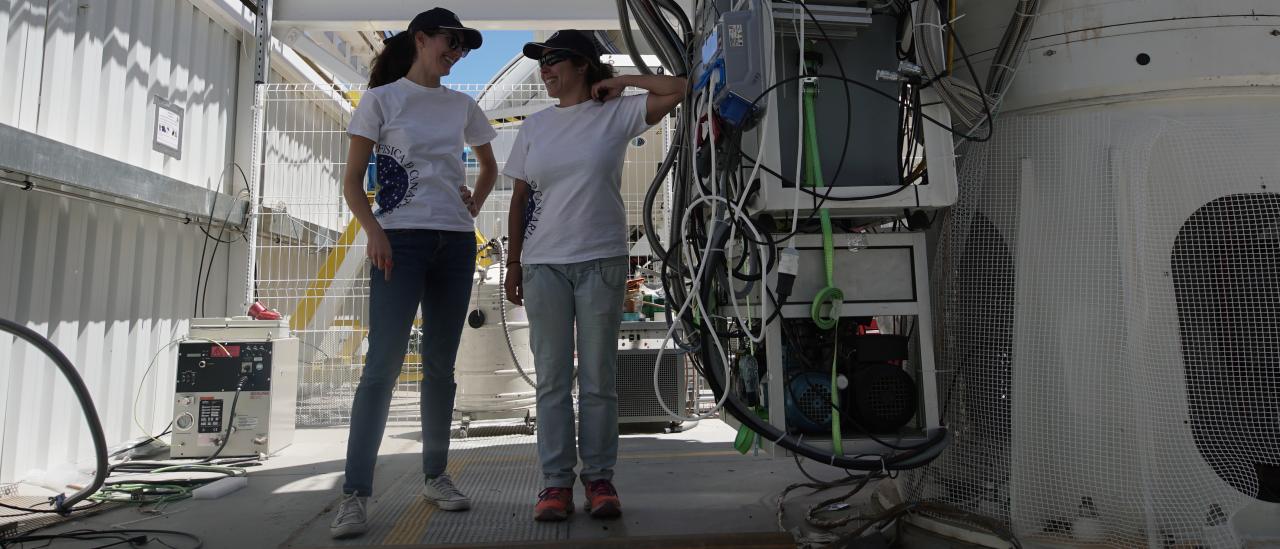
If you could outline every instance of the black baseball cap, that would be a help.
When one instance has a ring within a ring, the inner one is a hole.
[[[481,33],[475,29],[464,27],[458,17],[452,11],[437,7],[418,14],[411,22],[407,28],[410,33],[417,31],[430,31],[440,29],[456,30],[461,32],[464,42],[463,46],[471,50],[480,49],[483,39]]]
[[[598,59],[599,53],[595,41],[587,34],[582,31],[574,29],[566,29],[555,32],[544,42],[530,42],[525,44],[523,48],[523,54],[532,59],[538,60],[550,50],[563,50],[568,51],[588,59]]]

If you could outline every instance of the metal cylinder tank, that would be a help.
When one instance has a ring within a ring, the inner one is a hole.
[[[998,519],[1025,541],[1125,547],[1238,547],[1264,539],[1235,517],[1263,513],[1280,520],[1280,328],[1280,3],[1269,0],[1044,0],[1022,61],[1004,98],[991,141],[960,146],[960,197],[942,230],[938,253],[941,369],[949,372],[946,421],[957,430],[956,444],[937,463],[899,483],[908,498],[939,500]],[[979,74],[984,74],[1016,1],[960,1],[960,36]]]
[[[523,416],[535,406],[535,389],[520,374],[513,360],[513,352],[530,379],[536,383],[529,341],[529,325],[524,309],[503,301],[500,267],[495,265],[485,269],[477,269],[468,322],[464,327],[455,364],[455,376],[457,387],[454,410],[472,417],[482,417],[495,414],[501,415]],[[506,319],[503,323],[504,306]]]

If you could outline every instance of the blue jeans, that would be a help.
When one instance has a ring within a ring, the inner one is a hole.
[[[523,266],[524,305],[530,324],[531,343],[537,375],[537,440],[545,487],[572,487],[575,480],[574,470],[580,454],[582,462],[581,476],[584,482],[612,478],[618,450],[618,426],[615,364],[628,265],[626,256],[567,264],[532,264]],[[574,362],[575,319],[578,361],[579,405],[579,431],[575,441],[572,394]]]
[[[393,267],[390,280],[385,280],[383,270],[371,268],[368,350],[366,362],[353,402],[343,492],[366,496],[372,495],[374,470],[388,415],[392,393],[402,368],[414,319],[420,306],[423,320],[420,350],[423,364],[423,376],[420,386],[420,403],[424,476],[437,476],[445,471],[456,385],[453,376],[456,355],[469,304],[475,264],[476,246],[474,233],[415,229],[394,229],[385,231],[392,247]]]

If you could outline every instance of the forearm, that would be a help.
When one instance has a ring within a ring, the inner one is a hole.
[[[518,262],[522,252],[525,222],[525,211],[528,199],[527,194],[520,189],[513,190],[508,216],[508,240],[507,245],[508,253],[507,262]],[[517,186],[521,185],[518,181]]]
[[[475,187],[473,191],[473,199],[477,205],[483,205],[494,188],[497,177],[497,169],[496,165],[491,166],[487,165],[482,165],[476,181]]]
[[[625,85],[643,89],[653,94],[666,96],[673,95],[684,95],[687,87],[686,79],[674,76],[656,75],[628,75],[617,78]]]
[[[349,177],[344,179],[343,194],[349,208],[365,231],[370,232],[381,230],[381,226],[374,216],[366,194],[363,188],[361,179],[357,178],[353,181]]]
[[[343,176],[342,192],[348,206],[367,234],[382,229],[373,214],[364,186],[368,163],[374,145],[373,141],[366,138],[353,136],[349,145],[348,158]]]

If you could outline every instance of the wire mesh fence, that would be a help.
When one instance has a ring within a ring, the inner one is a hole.
[[[366,348],[369,270],[363,235],[342,197],[342,180],[348,148],[347,125],[365,87],[361,85],[268,84],[264,89],[262,182],[255,281],[256,295],[264,304],[285,314],[303,347],[298,400],[298,426],[338,425],[349,421],[350,407],[363,365]],[[492,145],[501,171],[524,117],[554,104],[541,84],[496,85],[450,84],[450,88],[473,96],[485,111],[498,134]],[[630,245],[643,238],[642,210],[645,193],[666,152],[670,129],[666,119],[628,145],[621,187],[629,224]],[[421,339],[419,318],[411,335],[404,365],[393,394],[391,420],[417,421],[422,364],[417,345]],[[485,239],[505,237],[513,181],[500,176],[476,220],[476,230]],[[474,186],[480,167],[469,150],[464,152],[468,186]]]

